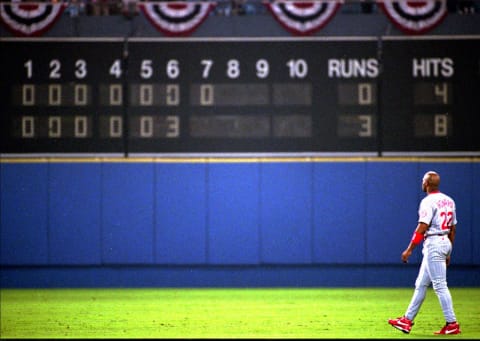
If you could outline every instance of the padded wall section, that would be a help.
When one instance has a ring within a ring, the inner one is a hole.
[[[154,257],[154,206],[153,202],[154,194],[154,163],[103,163],[102,168],[102,258],[105,264],[146,264],[153,263]]]
[[[440,191],[451,196],[455,200],[457,215],[457,230],[452,253],[452,263],[461,264],[471,264],[473,260],[473,255],[472,234],[471,227],[474,228],[473,221],[473,210],[472,203],[477,203],[477,212],[480,207],[479,201],[471,201],[475,191],[472,191],[472,180],[473,164],[459,163],[452,167],[452,163],[434,162],[425,162],[420,164],[420,172],[418,176],[420,180],[426,171],[432,170],[438,172],[441,178]]]
[[[49,167],[48,190],[50,194],[49,207],[49,230],[50,264],[75,264],[80,265],[101,263],[101,227],[100,223],[101,213],[101,194],[100,171],[101,167],[99,163],[83,163],[79,164],[73,163],[51,163]]]
[[[209,165],[208,187],[209,199],[208,222],[208,248],[209,264],[259,264],[259,248],[261,244],[259,235],[260,205],[260,165],[256,163],[220,164],[214,163]]]
[[[155,166],[155,174],[156,178],[155,185],[155,259],[156,263],[173,264],[205,264],[207,260],[206,252],[207,246],[207,213],[206,164],[202,163],[197,164],[183,163],[169,164],[160,163]]]
[[[48,185],[48,164],[14,163],[1,163],[1,203],[0,252],[2,265],[43,264],[48,264],[48,224],[47,209],[49,200]]]
[[[312,263],[312,252],[313,248],[312,237],[313,223],[312,219],[313,163],[263,163],[261,167],[261,246],[261,261],[267,263],[291,264],[295,263],[302,264]]]
[[[366,258],[365,251],[366,238],[365,215],[367,205],[366,196],[365,171],[366,167],[364,163],[315,163],[314,168],[313,214],[314,228],[313,240],[314,244],[314,262],[330,264],[347,263],[353,264],[364,263]]]
[[[365,180],[366,192],[365,199],[367,203],[364,219],[366,230],[365,240],[366,246],[366,263],[375,264],[390,264],[400,263],[401,253],[407,245],[417,224],[418,194],[421,190],[420,181],[418,177],[418,163],[371,162],[366,164],[366,176]],[[410,262],[414,263],[421,259],[421,254],[416,252],[410,257]]]
[[[0,273],[3,288],[97,288],[101,286],[107,288],[143,287],[152,288],[219,288],[298,287],[411,287],[418,272],[418,266],[413,265],[391,266],[373,266],[341,265],[299,266],[295,265],[275,266],[233,266],[226,266],[185,267],[165,266],[84,267],[73,267],[1,268]],[[456,267],[450,267],[448,274],[449,287],[470,287],[480,285],[480,270],[472,268],[466,269]]]
[[[455,265],[480,265],[480,205],[480,162],[431,160],[414,162],[369,161],[365,162],[197,162],[68,162],[1,162],[1,265],[153,265],[234,265],[289,264],[295,265],[388,264],[401,266],[400,255],[407,244],[417,223],[419,202],[426,195],[421,190],[421,178],[426,170],[434,169],[442,175],[441,190],[456,199],[459,224],[452,260]],[[421,259],[421,249],[417,249],[411,259],[412,266]],[[336,237],[332,242],[331,230]]]

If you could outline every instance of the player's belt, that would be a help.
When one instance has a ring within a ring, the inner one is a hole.
[[[430,234],[426,234],[426,238],[433,236],[444,236],[448,235],[449,232],[445,233],[438,233]]]

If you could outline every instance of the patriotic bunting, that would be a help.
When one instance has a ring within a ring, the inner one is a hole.
[[[265,5],[273,15],[277,21],[289,31],[294,34],[299,35],[310,35],[324,27],[337,11],[340,7],[343,1],[328,1],[277,1],[264,3]]]
[[[185,36],[190,34],[205,20],[217,4],[213,2],[201,2],[197,3],[193,2],[182,1],[178,2],[150,2],[140,3],[139,6],[141,10],[151,23],[160,31],[169,36]]]
[[[409,34],[422,34],[436,26],[444,19],[448,12],[447,5],[447,0],[440,0],[412,1],[404,0],[392,1],[384,0],[382,1],[378,0],[377,2],[379,6],[394,24],[401,30]]]
[[[185,1],[143,1],[138,4],[141,11],[158,30],[168,36],[188,36],[203,23],[217,4],[216,2],[201,1],[197,2]],[[292,34],[304,36],[313,34],[325,26],[333,17],[345,0],[307,0],[303,1],[281,0],[273,0],[264,4],[277,21]],[[377,0],[378,6],[399,29],[408,34],[423,34],[438,25],[448,15],[447,0]],[[9,2],[0,2],[0,19],[13,34],[19,36],[39,36],[46,32],[59,18],[66,7],[65,3],[37,2],[23,2],[19,0],[13,0]]]
[[[41,35],[49,29],[57,20],[63,12],[65,8],[65,4],[61,3],[47,3],[37,2],[23,3],[18,0],[15,0],[9,3],[4,2],[0,3],[0,19],[13,34],[19,36],[37,36]]]

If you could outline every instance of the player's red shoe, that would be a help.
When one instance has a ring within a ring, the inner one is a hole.
[[[446,324],[440,331],[434,332],[434,334],[439,335],[444,335],[457,334],[461,333],[460,329],[460,325],[456,322],[451,322],[453,323]]]
[[[414,323],[410,320],[404,316],[394,319],[389,319],[388,322],[390,324],[395,328],[405,333],[409,334]]]

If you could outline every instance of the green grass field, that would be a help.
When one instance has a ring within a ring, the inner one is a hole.
[[[324,288],[220,289],[153,289],[1,289],[1,338],[337,338],[369,339],[374,338],[431,338],[480,339],[480,288],[450,288],[457,317],[462,329],[462,334],[449,336],[434,336],[433,332],[441,328],[445,322],[437,299],[431,287],[409,336],[393,328],[386,322],[388,318],[403,315],[414,288]]]

